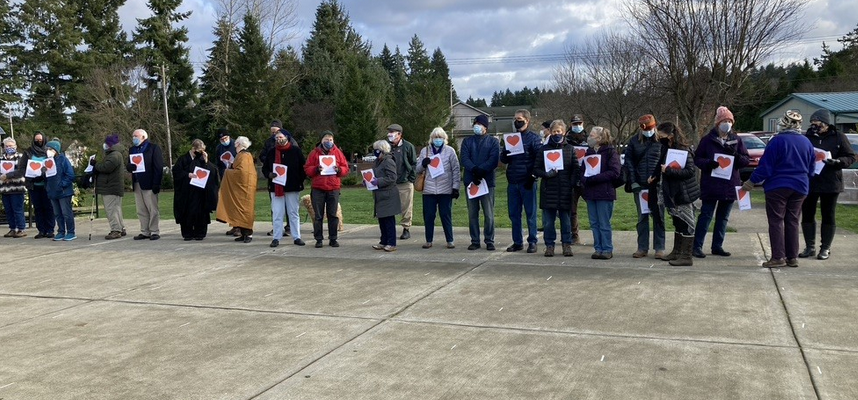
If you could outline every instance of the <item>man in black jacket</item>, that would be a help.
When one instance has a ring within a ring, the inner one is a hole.
[[[142,129],[136,129],[132,135],[132,146],[129,152],[130,160],[126,167],[127,171],[132,174],[132,183],[135,195],[136,209],[141,228],[141,233],[135,236],[133,240],[160,240],[160,232],[159,228],[160,216],[158,205],[158,194],[161,188],[164,164],[162,151],[159,146],[149,141],[147,132]]]
[[[656,259],[664,258],[665,240],[665,228],[664,207],[658,205],[658,188],[657,183],[652,184],[648,183],[648,179],[653,176],[658,165],[662,146],[656,139],[656,121],[653,115],[647,114],[639,118],[640,132],[629,140],[625,153],[625,165],[628,170],[638,215],[637,230],[637,250],[633,255],[634,259],[648,256],[650,229],[649,219],[652,218],[653,244]],[[649,214],[642,214],[640,204],[640,191],[648,190],[647,202],[650,210]]]

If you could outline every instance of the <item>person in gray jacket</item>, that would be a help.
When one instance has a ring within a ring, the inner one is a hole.
[[[664,258],[665,240],[665,209],[663,205],[659,205],[659,190],[658,183],[648,183],[649,178],[655,174],[662,151],[662,144],[656,139],[656,121],[653,115],[647,114],[639,118],[640,132],[629,140],[625,153],[625,165],[628,170],[628,177],[633,194],[638,215],[637,230],[637,251],[631,255],[635,258],[646,258],[649,248],[650,226],[649,220],[652,219],[653,244],[656,259]],[[641,213],[641,190],[648,190],[647,203],[650,210],[648,214]]]
[[[375,176],[371,183],[378,187],[373,191],[374,203],[374,216],[378,218],[381,235],[380,243],[372,246],[374,249],[392,252],[396,250],[396,225],[395,216],[401,212],[400,198],[396,183],[397,177],[396,163],[392,154],[390,144],[386,141],[380,140],[372,144],[376,158],[373,170]]]
[[[110,228],[110,232],[104,239],[109,240],[117,239],[126,235],[125,227],[122,215],[122,198],[124,194],[124,154],[125,148],[120,142],[118,134],[113,134],[106,137],[103,146],[105,152],[104,157],[97,157],[90,162],[95,173],[95,192],[103,198],[104,206]]]
[[[460,172],[460,165],[455,150],[448,144],[448,136],[442,128],[436,126],[430,134],[429,144],[420,151],[416,168],[417,174],[426,172],[422,197],[423,201],[423,215],[425,226],[425,233],[426,243],[421,247],[430,249],[433,243],[436,212],[439,213],[446,241],[446,247],[450,249],[454,248],[452,217],[452,200],[459,198]],[[434,178],[429,171],[439,171]]]

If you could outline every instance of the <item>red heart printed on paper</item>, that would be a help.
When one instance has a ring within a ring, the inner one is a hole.
[[[506,138],[507,142],[512,146],[514,146],[518,145],[520,141],[520,137],[518,136],[510,136]]]
[[[547,157],[550,161],[555,162],[560,159],[561,155],[561,153],[559,152],[552,152],[547,154]]]
[[[586,155],[586,149],[576,148],[575,150],[576,154],[576,158],[581,159]]]
[[[373,178],[373,173],[369,172],[364,172],[363,175],[364,180],[368,182],[370,182]]]
[[[14,165],[14,163],[10,162],[3,162],[1,165],[3,171],[6,172],[10,171],[13,169]]]
[[[672,161],[669,165],[668,163],[668,168],[675,169],[679,169],[681,168],[680,164],[676,161]]]
[[[208,176],[208,171],[204,170],[197,170],[196,173],[195,173],[198,179],[203,179]]]
[[[747,195],[748,192],[742,189],[740,189],[739,192],[739,200],[743,200]]]
[[[29,165],[30,168],[35,171],[40,169],[42,166],[42,164],[37,162],[30,162]]]
[[[479,186],[477,185],[471,185],[469,188],[469,192],[471,196],[475,196],[479,191]]]
[[[718,157],[717,161],[721,169],[725,169],[731,165],[731,161],[729,158],[725,157]]]
[[[431,166],[434,168],[438,168],[438,167],[440,164],[440,158],[436,157],[437,158],[433,158],[430,162],[430,166]]]
[[[52,169],[54,166],[54,161],[50,159],[49,159],[45,161],[45,167],[49,169]]]
[[[591,168],[595,168],[597,167],[599,163],[599,159],[596,157],[589,157],[591,158],[587,158],[586,161],[591,167]]]
[[[321,162],[327,166],[331,166],[334,162],[334,158],[332,157],[323,157],[321,160]]]
[[[823,161],[825,158],[825,153],[823,152],[816,152],[816,161]]]
[[[225,161],[231,161],[233,158],[231,153],[230,152],[226,152],[221,155],[221,159]]]
[[[278,176],[283,176],[286,172],[286,168],[282,166],[276,166],[274,170]]]
[[[643,192],[642,194],[641,192],[641,198],[644,200],[642,201],[648,202],[648,192]]]
[[[132,161],[133,163],[138,165],[142,163],[143,159],[144,158],[140,155],[135,155],[133,156],[132,157]]]

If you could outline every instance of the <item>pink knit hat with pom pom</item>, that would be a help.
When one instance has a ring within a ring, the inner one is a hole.
[[[725,120],[730,120],[731,123],[735,123],[734,117],[732,112],[728,108],[724,106],[717,107],[714,124],[717,125],[721,122]]]

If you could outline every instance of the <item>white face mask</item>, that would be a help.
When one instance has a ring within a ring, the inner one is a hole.
[[[648,138],[654,137],[653,136],[656,130],[649,130],[647,131],[642,131],[643,135]]]
[[[52,158],[56,156],[57,152],[54,150],[50,149],[46,151],[47,156],[50,158]]]
[[[103,145],[103,148],[105,151],[109,149],[109,147],[105,142]]]
[[[387,136],[388,141],[392,143],[396,140],[397,135],[394,133],[389,133]]]
[[[732,128],[732,124],[728,122],[724,122],[719,125],[719,129],[720,131],[725,133],[730,132],[731,128]]]

